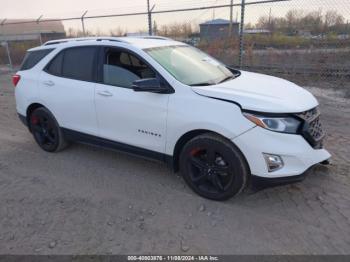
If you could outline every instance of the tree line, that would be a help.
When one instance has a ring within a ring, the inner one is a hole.
[[[267,29],[274,33],[283,33],[288,35],[292,35],[296,33],[301,31],[305,31],[309,32],[313,35],[326,34],[332,33],[341,34],[346,34],[350,33],[350,27],[348,23],[343,16],[336,11],[328,11],[324,13],[320,10],[310,12],[306,12],[302,10],[295,10],[297,9],[288,11],[284,17],[275,17],[270,15],[262,16],[259,18],[257,23],[253,26],[249,25],[253,28],[258,28]]]
[[[288,35],[293,35],[303,31],[309,32],[313,35],[328,34],[350,34],[350,26],[343,16],[336,11],[329,11],[323,12],[320,10],[310,12],[306,12],[302,10],[294,9],[287,12],[285,16],[280,17],[269,15],[260,16],[255,24],[249,23],[245,25],[245,29],[266,29],[272,33],[278,33]],[[158,35],[167,36],[176,38],[187,37],[198,35],[199,31],[199,25],[193,22],[178,22],[159,25],[154,19],[153,24],[153,34]],[[127,33],[127,29],[119,26],[107,32],[103,32],[99,29],[92,31],[88,31],[86,35],[100,35],[125,36]],[[66,34],[71,37],[81,36],[83,31],[69,28]],[[142,34],[147,33],[148,29],[142,29],[135,32]]]

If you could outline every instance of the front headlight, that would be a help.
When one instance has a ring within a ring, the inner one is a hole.
[[[296,134],[301,124],[301,121],[293,117],[280,117],[266,116],[244,112],[243,115],[248,119],[257,125],[266,129],[267,129],[278,132],[287,133],[291,133]]]

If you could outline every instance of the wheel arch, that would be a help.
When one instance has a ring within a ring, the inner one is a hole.
[[[26,114],[26,121],[29,131],[31,131],[30,126],[30,116],[33,111],[37,109],[42,107],[45,108],[46,108],[43,104],[37,103],[33,103],[31,104],[27,107]]]
[[[250,174],[250,168],[249,164],[245,155],[239,147],[229,139],[221,134],[217,132],[211,130],[203,129],[197,129],[195,130],[189,131],[184,134],[180,137],[176,143],[174,148],[171,166],[173,168],[174,172],[178,172],[179,170],[179,160],[181,151],[187,142],[194,138],[195,137],[206,133],[210,133],[218,136],[223,138],[231,143],[241,154],[244,160]]]
[[[216,132],[210,130],[204,129],[196,129],[187,132],[180,137],[177,141],[174,148],[173,152],[172,163],[172,167],[175,172],[179,171],[179,157],[183,147],[185,146],[185,144],[193,138],[197,136],[201,135],[205,133],[210,133],[215,134],[219,136],[223,137],[223,136]]]

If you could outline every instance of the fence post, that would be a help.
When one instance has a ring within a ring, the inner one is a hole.
[[[1,46],[5,47],[6,49],[7,54],[9,63],[9,66],[11,71],[13,70],[13,66],[11,57],[9,47],[8,42],[4,41],[2,43],[1,41]]]
[[[6,51],[8,58],[9,66],[11,71],[13,70],[13,66],[11,57],[8,43],[5,39],[5,37],[1,43],[0,43],[2,47],[3,47],[7,50]],[[0,24],[2,30],[3,28],[3,27],[7,19],[6,18],[2,20]],[[1,34],[4,35],[6,34]]]
[[[0,30],[1,34],[1,35],[5,35],[3,32],[3,27],[7,19],[6,18],[2,20],[0,24],[1,28],[1,32]]]
[[[39,15],[39,17],[36,21],[38,28],[39,38],[41,46],[43,44],[42,41],[41,30],[39,26],[39,23],[40,21],[43,16],[42,14],[40,17]]]
[[[155,6],[154,4],[151,9],[150,6],[149,0],[147,0],[147,4],[148,20],[148,29],[150,37],[152,34],[153,36],[152,21],[152,12]]]
[[[231,0],[230,3],[230,17],[229,32],[228,36],[230,39],[232,35],[232,31],[233,17],[233,0]]]
[[[88,11],[89,10],[86,10],[81,17],[82,28],[83,32],[83,36],[86,36],[85,27],[84,22],[84,18]]]
[[[239,68],[242,68],[243,62],[244,43],[244,34],[243,29],[244,31],[244,26],[245,8],[245,0],[242,0],[241,5],[241,18],[240,27],[239,44]]]
[[[2,20],[0,24],[1,25],[1,29],[3,29],[3,27],[7,19],[6,18]],[[2,30],[1,31],[2,33]]]

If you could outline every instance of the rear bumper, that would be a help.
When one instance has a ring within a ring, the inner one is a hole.
[[[290,177],[291,179],[304,173],[309,168],[314,165],[330,158],[331,156],[326,149],[313,149],[307,141],[300,135],[278,133],[267,130],[260,127],[256,127],[232,140],[234,144],[238,146],[246,158],[252,175],[265,178],[275,178]],[[272,172],[268,172],[267,166],[264,158],[263,153],[278,155],[282,158],[284,165],[281,169]],[[298,176],[294,179],[299,179]]]

